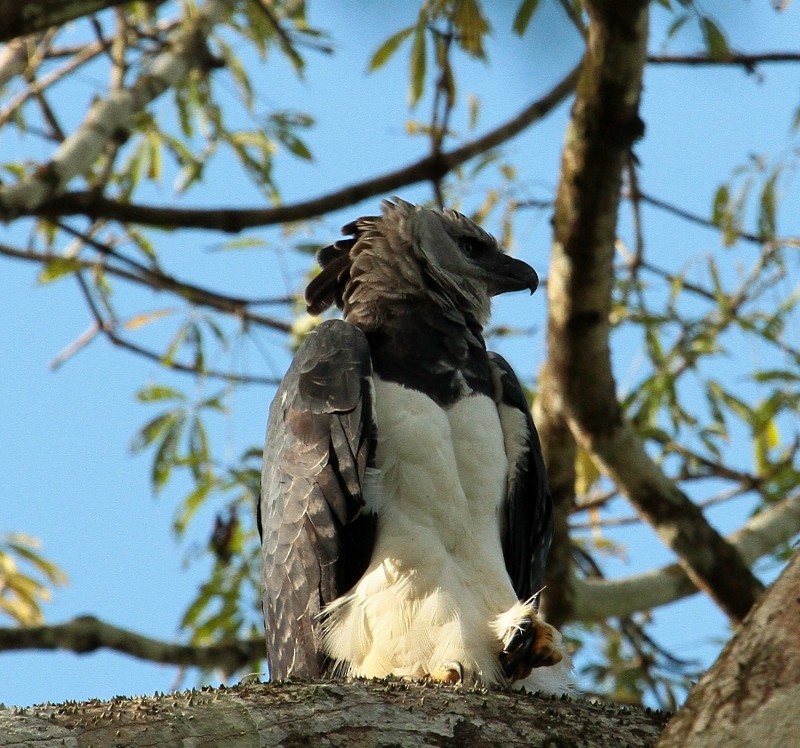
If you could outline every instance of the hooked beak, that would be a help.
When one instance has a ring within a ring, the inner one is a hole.
[[[537,288],[539,281],[536,271],[527,263],[507,255],[496,255],[496,264],[489,271],[489,289],[492,296],[504,293],[529,289],[532,295]]]

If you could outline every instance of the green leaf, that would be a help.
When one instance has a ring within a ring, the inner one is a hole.
[[[173,522],[173,529],[177,536],[182,536],[191,520],[207,498],[211,490],[215,486],[215,481],[212,476],[208,475],[197,483],[195,488],[180,505],[179,511]]]
[[[155,454],[151,474],[151,482],[154,490],[157,494],[169,479],[172,469],[178,461],[177,454],[177,448],[185,422],[185,415],[173,412],[173,418],[166,428],[161,442]]]
[[[727,40],[725,36],[717,24],[707,16],[700,16],[700,22],[707,50],[711,58],[717,60],[726,59],[730,57],[730,49]]]
[[[160,180],[162,169],[162,159],[161,148],[162,144],[160,134],[155,130],[151,130],[147,133],[148,155],[148,167],[147,174],[148,178],[154,181]]]
[[[764,370],[753,373],[753,378],[755,381],[764,383],[771,382],[800,382],[800,374],[789,370]]]
[[[144,425],[133,438],[130,445],[130,449],[134,454],[142,451],[165,433],[167,429],[171,427],[177,417],[177,411],[169,411],[154,418]]]
[[[176,389],[162,385],[152,385],[140,389],[136,394],[136,400],[144,403],[162,401],[166,400],[171,401],[177,401],[186,402],[186,395],[182,392]]]
[[[69,257],[57,257],[47,262],[40,272],[37,278],[38,282],[44,284],[48,283],[80,270],[81,266],[80,262],[77,258]]]
[[[193,367],[199,372],[205,371],[205,357],[202,333],[199,325],[195,322],[190,322],[188,326],[187,337],[187,343],[192,346],[194,353]]]
[[[575,460],[575,491],[580,496],[586,496],[600,478],[601,474],[591,456],[585,449],[578,448]]]
[[[770,419],[759,428],[754,430],[754,459],[756,468],[759,473],[763,473],[769,470],[771,466],[771,462],[769,458],[770,451],[779,445],[780,441],[778,429],[774,419]]]
[[[394,34],[381,44],[369,61],[367,70],[371,73],[381,68],[394,55],[401,45],[415,30],[415,26],[409,26]]]
[[[712,222],[717,226],[722,227],[726,217],[729,213],[730,193],[727,185],[721,185],[716,191],[714,196],[712,212]]]
[[[189,435],[188,443],[189,455],[189,465],[195,480],[200,481],[207,472],[210,455],[208,437],[202,421],[199,417],[195,416],[192,420]]]
[[[264,239],[253,236],[243,236],[243,237],[230,240],[217,244],[212,248],[216,251],[247,250],[252,249],[266,249],[270,244]],[[315,250],[319,247],[314,244]]]
[[[483,39],[492,29],[482,12],[477,0],[456,0],[452,13],[452,19],[457,35],[459,45],[467,54],[479,59],[485,59],[485,52],[483,46]]]
[[[296,156],[304,160],[310,161],[314,160],[312,154],[303,141],[290,133],[286,132],[281,134],[280,139],[283,144],[288,148],[288,150]]]
[[[413,108],[418,102],[423,92],[426,70],[426,31],[428,16],[424,9],[420,13],[418,22],[415,28],[410,61],[410,104]]]
[[[470,130],[474,130],[478,123],[478,119],[480,114],[481,103],[479,98],[475,95],[471,93],[468,98],[468,102],[469,122],[468,126]]]
[[[679,31],[686,23],[689,19],[689,14],[682,14],[673,21],[668,28],[666,33],[666,37],[668,40],[676,36]]]
[[[760,199],[760,206],[758,220],[758,231],[761,238],[766,240],[773,239],[776,233],[776,185],[780,172],[777,168],[766,182],[762,191]]]
[[[524,34],[531,20],[539,5],[539,0],[523,0],[520,5],[515,16],[512,26],[513,31],[520,37]]]
[[[163,362],[168,365],[174,362],[177,350],[185,343],[191,323],[181,324],[166,351],[162,357]]]

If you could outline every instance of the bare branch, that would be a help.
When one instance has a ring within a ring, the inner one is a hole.
[[[631,195],[629,199],[637,199],[652,206],[663,210],[684,219],[689,222],[718,231],[722,231],[720,227],[709,219],[700,215],[693,213],[673,204],[655,197],[649,194],[637,190],[636,193]],[[766,242],[767,238],[743,231],[736,231],[735,236],[751,243],[762,244]],[[771,239],[775,244],[781,244],[780,239]]]
[[[50,217],[79,214],[95,219],[101,218],[167,228],[184,227],[201,228],[236,233],[248,228],[310,219],[354,204],[373,196],[389,194],[401,188],[424,181],[435,180],[472,158],[509,140],[549,113],[573,91],[578,71],[577,66],[546,95],[530,104],[513,118],[483,136],[450,151],[425,157],[407,166],[381,176],[348,186],[314,199],[274,208],[237,209],[224,207],[195,209],[191,208],[171,208],[121,202],[88,192],[67,193],[28,207],[19,206],[20,213]],[[0,206],[5,197],[0,189]]]
[[[38,95],[51,85],[59,81],[99,55],[103,50],[102,44],[96,42],[85,46],[68,61],[58,68],[43,76],[29,85],[0,111],[0,127],[4,126],[15,114],[20,106],[32,97]]]
[[[247,321],[263,325],[284,332],[291,332],[291,325],[281,320],[250,312],[247,308],[249,301],[243,298],[220,294],[211,290],[181,281],[165,273],[151,269],[126,257],[105,244],[65,224],[59,223],[59,227],[92,247],[104,255],[112,257],[134,269],[135,274],[127,278],[154,289],[169,291],[195,305],[211,307],[228,313]]]
[[[221,371],[205,368],[201,369],[198,365],[184,364],[173,359],[168,359],[163,355],[123,338],[117,331],[119,326],[115,321],[104,319],[91,294],[82,273],[78,272],[75,276],[94,319],[93,325],[49,363],[51,368],[57,368],[78,351],[90,343],[100,332],[114,345],[144,358],[155,362],[168,369],[178,372],[206,378],[246,384],[277,385],[280,380],[273,378],[260,377]]]
[[[780,52],[740,53],[736,52],[724,57],[712,57],[706,54],[684,55],[650,55],[646,58],[648,63],[658,65],[675,64],[695,66],[711,65],[722,66],[741,66],[752,72],[757,65],[764,63],[800,62],[800,52]]]
[[[638,611],[647,610],[668,604],[696,593],[698,588],[679,564],[672,564],[662,568],[641,574],[616,580],[584,579],[574,579],[575,593],[573,615],[575,620],[594,621],[609,617],[626,616]],[[745,563],[751,564],[788,542],[800,532],[800,493],[791,497],[752,518],[741,528],[727,537],[727,541],[734,547]]]
[[[25,627],[0,627],[0,651],[43,650],[66,650],[81,654],[86,654],[102,648],[109,649],[151,662],[174,665],[207,668],[219,668],[229,675],[265,656],[264,639],[260,637],[250,640],[242,640],[224,644],[201,646],[183,645],[161,641],[104,622],[92,616],[81,616],[61,625]]]
[[[541,441],[554,508],[554,535],[545,571],[545,589],[542,600],[543,611],[552,625],[559,627],[571,618],[572,614],[574,593],[572,583],[574,578],[573,545],[570,534],[569,517],[575,510],[576,457],[577,453],[576,443],[567,423],[561,401],[553,396],[555,391],[551,388],[543,388],[534,405],[534,417]]]

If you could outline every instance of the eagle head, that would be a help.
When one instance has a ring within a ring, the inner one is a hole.
[[[395,301],[399,303],[429,300],[446,309],[469,313],[483,326],[488,321],[491,297],[502,293],[528,289],[532,294],[538,286],[538,275],[528,264],[504,254],[496,239],[463,214],[451,209],[437,210],[415,205],[396,197],[382,202],[380,216],[362,217],[344,226],[341,232],[349,237],[319,251],[317,258],[322,270],[308,285],[305,296],[309,313],[318,314],[334,304],[343,309],[346,317],[379,319],[377,305],[384,309]],[[367,314],[358,314],[359,310],[368,310]]]

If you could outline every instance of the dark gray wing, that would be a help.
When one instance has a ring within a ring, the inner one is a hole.
[[[522,387],[509,363],[497,353],[489,352],[490,364],[496,377],[499,377],[499,404],[521,411],[524,419],[514,419],[523,425],[521,433],[505,434],[507,443],[511,440],[521,445],[515,465],[510,466],[509,488],[505,503],[501,510],[501,538],[506,567],[519,600],[526,601],[541,589],[546,561],[553,535],[553,508],[540,443]]]
[[[366,338],[358,328],[341,320],[331,320],[323,323],[303,341],[270,407],[263,463],[260,514],[262,538],[262,587],[268,658],[271,679],[319,677],[325,665],[315,628],[321,608],[353,587],[365,570],[374,546],[375,517],[365,509],[362,488],[367,465],[373,461],[375,441],[371,387],[372,364]]]

